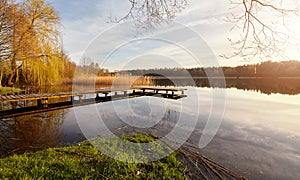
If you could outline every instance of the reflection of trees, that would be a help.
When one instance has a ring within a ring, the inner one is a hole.
[[[267,79],[228,79],[227,82],[227,87],[234,87],[238,89],[249,90],[254,90],[262,92],[260,93],[268,94],[277,93],[293,95],[300,94],[300,80],[298,79],[275,79],[269,78]]]
[[[1,120],[0,129],[1,134],[0,139],[1,144],[0,148],[1,156],[8,155],[12,153],[22,153],[27,151],[31,151],[45,148],[51,146],[55,145],[59,140],[62,135],[61,127],[63,123],[65,112],[65,110],[57,110],[59,111],[54,111],[32,115],[17,117],[13,119],[4,121],[5,120]]]
[[[0,120],[0,157],[3,157],[6,153],[10,151],[9,147],[8,149],[9,138],[8,138],[10,134],[14,134],[14,129],[13,131],[12,125],[7,122]]]
[[[164,78],[158,78],[154,79],[154,84],[161,86],[175,86],[174,82],[166,77]]]
[[[300,79],[287,79],[267,78],[252,78],[247,79],[226,79],[226,87],[229,88],[234,88],[246,90],[250,90],[259,91],[262,93],[266,94],[277,93],[293,95],[300,94]],[[189,86],[206,87],[223,88],[222,80],[214,79],[211,80],[202,78],[203,79],[194,79],[193,81],[188,79],[177,79],[171,83],[176,82],[175,86]],[[154,83],[157,85],[173,85],[167,83],[171,80],[165,79],[155,79]]]

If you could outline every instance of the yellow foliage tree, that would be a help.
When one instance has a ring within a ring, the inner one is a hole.
[[[1,62],[5,62],[8,64],[6,68],[1,70],[2,74],[6,71],[8,75],[5,84],[9,86],[19,83],[20,77],[19,73],[22,69],[22,76],[26,84],[43,85],[56,83],[61,79],[64,73],[63,68],[65,59],[63,53],[61,46],[59,27],[60,23],[60,19],[58,14],[51,5],[43,0],[25,0],[20,2],[16,2],[12,0],[0,0],[1,1],[5,2],[6,6],[0,9],[2,14],[7,14],[2,19],[3,25],[7,23],[7,28],[6,32],[2,31],[0,35],[0,38],[7,38],[8,40],[6,44],[1,46],[5,48],[0,53],[8,52],[8,56],[2,57]]]

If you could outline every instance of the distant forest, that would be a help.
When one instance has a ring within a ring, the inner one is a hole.
[[[293,61],[275,62],[267,61],[259,64],[247,65],[240,66],[234,67],[212,67],[202,68],[200,67],[184,69],[186,68],[172,68],[150,69],[146,69],[148,70],[143,69],[123,71],[119,73],[128,73],[135,76],[155,76],[184,77],[190,76],[195,77],[207,77],[206,74],[210,74],[216,77],[220,76],[220,68],[222,68],[225,77],[267,77],[271,78],[282,77],[300,77],[300,61]]]

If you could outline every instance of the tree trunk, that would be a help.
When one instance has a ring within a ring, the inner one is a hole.
[[[0,76],[0,89],[2,87],[2,83],[3,75],[3,69],[1,69]]]
[[[9,86],[13,86],[15,84],[16,80],[14,82],[14,79],[17,74],[18,69],[17,68],[16,61],[13,59],[11,62],[11,74],[10,72],[9,77],[6,85]]]

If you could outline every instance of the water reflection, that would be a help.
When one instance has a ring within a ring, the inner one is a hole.
[[[290,96],[279,94],[268,95],[259,93],[233,89],[226,89],[227,99],[227,103],[226,110],[222,124],[217,134],[209,145],[200,151],[204,154],[225,166],[234,170],[250,179],[298,179],[300,176],[299,168],[300,170],[300,119],[300,95]],[[197,139],[201,134],[202,127],[199,123],[194,134],[190,137],[193,143],[198,143]],[[199,88],[200,96],[207,97],[210,89]],[[202,103],[206,106],[208,99],[202,97]],[[199,122],[204,119],[200,117]]]
[[[221,126],[213,141],[205,148],[201,150],[203,154],[229,168],[251,179],[299,179],[300,175],[300,111],[300,80],[294,79],[228,79],[226,92],[227,96],[227,106]],[[186,120],[186,125],[182,130],[182,134],[191,130],[187,127],[193,128],[190,120],[196,117],[198,122],[188,142],[192,144],[197,145],[210,114],[211,102],[211,88],[204,88],[188,87],[186,102],[181,109],[177,107],[180,101],[168,100],[169,104],[163,116],[154,114],[150,115],[149,106],[140,105],[150,100],[144,97],[129,100],[136,115],[146,116],[150,118],[139,118],[121,110],[117,115],[111,102],[74,108],[67,110],[62,110],[21,117],[0,120],[0,157],[17,152],[23,152],[57,145],[61,143],[75,142],[83,140],[81,132],[77,124],[74,110],[78,111],[83,114],[81,118],[76,119],[86,125],[86,130],[91,138],[99,135],[97,116],[101,115],[107,127],[112,130],[131,124],[133,125],[114,133],[119,135],[124,133],[139,132],[151,133],[160,136],[168,134],[180,117]],[[139,128],[139,122],[150,120],[157,124],[149,128]],[[208,80],[196,79],[195,81],[198,87],[210,87]],[[190,86],[193,82],[178,78],[175,85]],[[121,100],[114,103],[122,109],[127,109],[128,104]],[[158,85],[173,85],[169,80],[157,80]],[[160,99],[150,105],[160,109]],[[218,87],[218,80],[212,82],[214,87]],[[154,117],[162,117],[158,123]],[[200,107],[195,107],[195,102],[199,102]],[[128,118],[123,122],[122,117]],[[136,128],[134,123],[138,123]],[[200,110],[199,114],[195,113]]]
[[[138,98],[126,100],[114,101],[92,105],[74,108],[77,120],[82,132],[83,132],[87,139],[90,139],[98,136],[102,137],[106,137],[111,132],[120,135],[125,133],[140,132],[146,133],[150,133],[161,136],[164,136],[170,132],[174,128],[174,124],[178,123],[178,119],[180,116],[180,107],[174,107],[174,106],[170,109],[160,98],[138,97]],[[114,131],[121,127],[127,127],[120,130],[121,131]],[[165,100],[170,102],[171,104],[173,100]],[[141,106],[146,104],[149,106]],[[87,121],[87,116],[89,117]],[[173,105],[177,103],[173,103]]]
[[[300,176],[299,170],[300,166],[300,124],[299,119],[300,99],[300,95],[292,96],[277,94],[269,95],[234,89],[227,89],[227,105],[223,120],[217,134],[209,145],[200,150],[204,155],[250,179],[298,179]],[[87,106],[79,108],[80,114],[79,119],[84,125],[83,129],[87,133],[88,137],[102,136],[101,131],[102,126],[99,126],[97,112],[90,115],[89,123],[86,123],[86,119],[81,117],[85,117],[92,112],[98,111],[107,126],[110,130],[127,125],[128,121],[131,126],[119,132],[120,134],[134,132],[150,133],[159,136],[166,136],[175,126],[179,118],[185,119],[186,126],[181,127],[181,133],[188,134],[192,128],[193,132],[187,142],[193,145],[197,146],[210,115],[211,101],[211,88],[196,88],[190,87],[187,92],[187,102],[183,105],[182,109],[178,108],[178,101],[166,100],[168,103],[167,109],[161,121],[152,127],[143,129],[139,128],[141,121],[146,120],[145,118],[138,118],[124,111],[116,113],[112,107],[112,102],[96,105],[98,106]],[[152,120],[147,106],[139,106],[142,101],[148,102],[145,97],[140,97],[138,102],[131,99],[132,108],[136,107],[137,114],[148,116],[148,121]],[[115,102],[115,106],[119,106],[124,108],[128,108],[124,101]],[[199,118],[195,128],[190,121],[195,117]],[[200,107],[196,107],[194,103],[195,97],[199,97]],[[151,105],[161,108],[164,103],[156,102]],[[192,90],[197,89],[197,92]],[[196,113],[200,110],[199,114]]]
[[[65,110],[58,110],[49,112],[17,117],[13,118],[5,119],[0,120],[0,157],[6,156],[10,154],[16,153],[20,153],[42,149],[56,145],[57,145],[63,134],[61,128],[64,121],[65,115]]]
[[[259,92],[266,94],[272,94],[276,93],[292,95],[300,94],[300,79],[288,79],[268,78],[270,79],[264,78],[247,78],[241,79],[231,78],[233,79],[227,78],[226,81],[226,88],[235,88],[245,90],[251,90]],[[222,87],[221,81],[217,79],[213,79],[213,78],[209,80],[205,78],[185,79],[187,78],[178,78],[173,78],[167,79],[157,78],[153,81],[156,85],[165,86],[186,86],[209,87]]]

